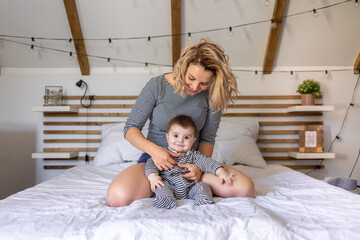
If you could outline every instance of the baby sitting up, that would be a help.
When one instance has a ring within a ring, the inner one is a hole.
[[[212,193],[209,185],[205,183],[187,180],[180,175],[188,172],[187,168],[182,168],[176,165],[172,169],[160,171],[155,165],[152,159],[149,159],[146,163],[145,174],[150,182],[151,189],[155,194],[155,198],[152,204],[156,207],[169,209],[177,207],[176,199],[193,199],[196,205],[210,204],[214,204]],[[180,157],[173,159],[180,164],[195,164],[198,168],[204,172],[210,173],[218,176],[222,183],[232,183],[232,177],[219,163],[195,150],[191,150],[192,146],[196,139],[195,135],[196,131],[196,126],[194,122],[190,117],[184,115],[180,115],[173,118],[168,124],[166,136],[168,144],[168,149],[173,152],[181,153]]]

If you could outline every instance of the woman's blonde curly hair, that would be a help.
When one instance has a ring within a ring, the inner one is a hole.
[[[200,66],[204,67],[205,71],[211,71],[213,74],[208,91],[210,109],[216,112],[220,110],[225,111],[230,100],[233,103],[233,97],[238,95],[237,84],[236,79],[230,68],[228,61],[228,57],[225,53],[223,48],[217,44],[201,39],[199,43],[187,47],[183,50],[179,59],[175,65],[173,70],[174,76],[174,84],[175,92],[184,97],[186,93],[184,80],[186,72],[190,63],[195,64],[200,64]]]

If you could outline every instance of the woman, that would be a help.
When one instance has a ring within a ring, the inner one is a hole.
[[[175,154],[165,149],[167,145],[166,136],[167,125],[171,118],[180,114],[186,114],[194,120],[197,126],[196,141],[192,146],[206,156],[211,157],[217,131],[221,117],[221,113],[226,109],[228,102],[232,100],[232,96],[238,94],[237,85],[235,77],[232,73],[228,63],[228,57],[219,45],[201,39],[199,43],[185,48],[175,66],[173,73],[168,73],[151,79],[142,90],[131,112],[124,129],[124,133],[127,140],[136,147],[144,152],[137,164],[126,169],[115,177],[109,187],[107,194],[107,203],[112,207],[127,206],[137,199],[150,198],[153,194],[144,172],[146,160],[151,157],[159,170],[168,170],[177,164],[171,157],[179,157],[179,154]],[[255,197],[254,185],[251,179],[237,169],[224,165],[225,170],[234,175],[233,184],[222,184],[216,176],[207,173],[203,174],[194,164],[184,164],[178,166],[185,167],[190,171],[182,177],[192,181],[202,181],[210,185],[212,192],[218,197]],[[141,129],[150,118],[149,131],[147,138],[142,135]]]

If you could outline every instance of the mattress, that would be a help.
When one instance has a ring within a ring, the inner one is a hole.
[[[269,165],[264,169],[241,166],[234,166],[254,179],[257,198],[215,198],[216,204],[210,205],[196,206],[192,200],[178,200],[178,208],[169,210],[153,208],[151,198],[138,200],[126,207],[113,208],[106,204],[106,191],[114,176],[133,163],[124,163],[103,167],[85,165],[75,167],[66,171],[57,177],[20,192],[0,201],[0,239],[164,239],[360,239],[360,196],[344,190],[285,167],[277,165]]]

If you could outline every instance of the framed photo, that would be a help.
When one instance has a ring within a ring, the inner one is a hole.
[[[63,87],[61,86],[45,86],[45,93],[44,102],[44,106],[61,106],[62,104]]]
[[[304,153],[322,153],[323,151],[323,126],[321,125],[301,125],[299,131],[299,152]]]

